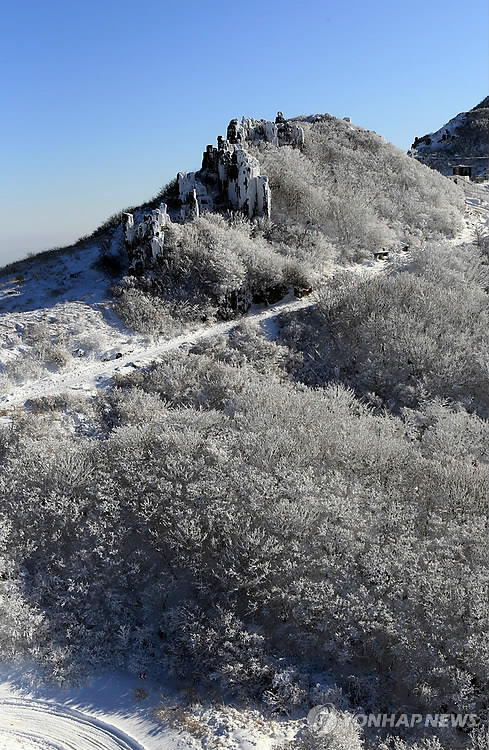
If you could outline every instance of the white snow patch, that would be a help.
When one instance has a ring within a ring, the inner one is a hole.
[[[177,748],[192,748],[192,743],[183,744],[174,732],[170,731],[152,717],[158,694],[145,705],[135,699],[138,680],[127,675],[114,674],[97,678],[91,684],[80,688],[66,689],[43,685],[31,686],[20,672],[9,675],[3,669],[0,681],[0,750],[40,748],[52,748],[58,750],[141,750],[173,750]]]
[[[66,393],[90,394],[101,388],[109,387],[115,374],[146,367],[171,351],[180,348],[190,348],[198,341],[229,332],[247,318],[262,324],[267,336],[273,339],[277,334],[276,317],[282,314],[314,306],[317,299],[315,294],[298,299],[289,295],[271,307],[253,306],[245,318],[208,325],[170,339],[155,339],[137,334],[127,329],[113,312],[108,296],[108,279],[101,273],[90,266],[99,255],[96,247],[72,255],[68,252],[48,261],[39,259],[37,263],[22,269],[22,277],[8,274],[0,278],[0,295],[5,286],[14,288],[16,296],[5,303],[6,312],[0,319],[0,363],[13,362],[27,352],[30,345],[22,336],[32,323],[41,324],[57,337],[64,338],[73,355],[62,370],[54,372],[48,370],[32,371],[31,379],[17,386],[0,374],[0,417],[0,423],[9,423],[15,411],[23,407],[29,399]],[[486,229],[489,203],[483,202],[478,194],[478,205],[467,205],[467,218],[463,233],[451,242],[455,244],[473,241],[476,227]],[[390,261],[370,260],[344,268],[351,272],[363,274],[376,274],[388,269],[392,262],[409,261],[409,253],[393,253]],[[50,290],[55,274],[66,281],[66,274],[74,285],[70,293],[53,298]]]
[[[169,351],[185,346],[190,347],[200,340],[221,334],[226,334],[241,323],[242,317],[236,320],[223,322],[182,334],[176,338],[157,341],[149,345],[143,344],[135,338],[118,342],[119,358],[107,361],[98,359],[94,360],[79,359],[74,361],[70,368],[60,373],[52,373],[13,389],[0,398],[0,409],[22,406],[28,399],[68,392],[79,392],[90,393],[100,387],[105,387],[114,375],[130,368],[138,369],[148,366]],[[314,294],[304,298],[287,302],[279,302],[269,308],[251,312],[247,317],[260,322],[293,310],[297,310],[314,305],[316,301]]]
[[[304,724],[304,719],[282,721],[265,719],[259,711],[230,706],[190,705],[180,696],[168,698],[172,690],[167,683],[140,679],[124,673],[112,673],[96,677],[90,683],[77,688],[60,688],[42,684],[32,685],[21,669],[10,674],[5,666],[0,672],[0,750],[107,750],[219,750],[271,750],[278,741],[293,738]],[[163,716],[175,715],[176,719],[166,723],[160,711],[163,706]]]

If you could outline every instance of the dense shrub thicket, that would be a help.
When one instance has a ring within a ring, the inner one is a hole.
[[[487,687],[487,542],[488,430],[487,257],[473,246],[457,247],[441,243],[413,251],[408,265],[392,263],[389,274],[364,276],[337,273],[325,286],[315,309],[289,316],[278,332],[245,321],[230,334],[169,357],[149,370],[118,377],[113,390],[89,402],[79,396],[41,400],[12,426],[0,428],[0,647],[4,661],[32,659],[62,682],[107,665],[155,674],[165,670],[221,696],[259,699],[276,712],[334,702],[345,719],[318,747],[360,750],[367,742],[347,718],[359,709],[379,713],[404,704],[424,713],[478,712]],[[316,284],[339,246],[348,246],[355,253],[400,240],[453,233],[458,229],[458,196],[448,181],[401,157],[376,136],[328,120],[309,129],[306,151],[260,149],[274,186],[275,222],[256,224],[209,215],[171,230],[165,272],[136,282],[126,279],[116,293],[119,310],[132,327],[173,334],[186,324],[215,314],[217,301],[238,290]],[[440,740],[432,737],[389,739],[368,740],[378,750],[441,750]],[[314,738],[305,736],[294,747],[317,749]],[[479,729],[472,737],[472,750],[481,750]],[[446,734],[444,746],[455,747],[457,739]],[[73,412],[73,430],[65,429]]]
[[[485,256],[475,246],[442,244],[422,248],[414,252],[410,266],[393,266],[391,273],[368,277],[351,274],[337,274],[322,289],[316,315],[302,321],[293,316],[282,334],[296,356],[293,367],[296,377],[311,385],[319,385],[331,379],[340,379],[363,395],[371,394],[374,404],[383,404],[392,409],[415,406],[426,398],[450,398],[487,418],[489,406],[489,341],[487,335],[489,320],[488,298],[489,270]]]
[[[335,249],[320,232],[292,224],[280,227],[265,221],[251,222],[238,215],[225,218],[219,214],[208,213],[199,219],[183,224],[173,224],[165,233],[165,254],[154,270],[142,277],[125,277],[113,290],[116,300],[116,310],[129,327],[145,333],[171,333],[171,322],[201,321],[203,316],[208,320],[217,314],[224,315],[246,311],[252,302],[275,302],[284,296],[289,289],[304,290],[315,286],[331,272],[332,261],[336,256]]]
[[[383,708],[398,700],[436,711],[443,705],[469,710],[481,698],[488,659],[485,642],[485,531],[483,518],[487,486],[487,423],[435,400],[398,418],[375,415],[347,389],[336,385],[317,391],[262,377],[250,366],[232,367],[201,354],[174,358],[116,390],[102,416],[113,427],[105,442],[66,436],[44,416],[32,418],[4,438],[1,478],[1,642],[4,658],[26,656],[37,659],[62,677],[111,663],[154,672],[166,666],[188,679],[213,683],[219,691],[260,696],[279,709],[308,702],[308,666],[330,672],[364,704]]]
[[[266,143],[254,149],[271,184],[273,220],[279,223],[311,224],[337,246],[346,257],[409,243],[454,236],[461,229],[463,202],[461,191],[450,181],[409,157],[375,133],[351,125],[334,117],[328,117],[313,124],[301,123],[305,130],[305,145],[303,151],[285,147],[278,149]]]
[[[488,425],[473,409],[483,401],[482,371],[471,364],[485,357],[481,341],[485,271],[473,249],[460,250],[448,263],[445,247],[434,247],[414,257],[410,268],[386,277],[343,282],[325,293],[314,318],[288,322],[279,342],[267,338],[259,327],[250,323],[190,354],[180,352],[148,371],[120,378],[114,391],[84,410],[98,440],[61,429],[55,409],[70,410],[69,401],[37,405],[36,412],[2,434],[0,537],[0,642],[4,658],[34,658],[62,680],[108,664],[156,673],[163,668],[224,695],[260,698],[274,710],[334,701],[347,710],[385,711],[403,703],[427,712],[477,711],[483,699],[489,661],[486,638]],[[409,368],[401,369],[397,325],[410,328]],[[314,388],[303,378],[305,356],[322,343],[324,347],[314,365]],[[334,346],[335,379],[354,382],[356,391],[332,379],[324,364]],[[348,373],[344,365],[354,348],[363,367]],[[411,367],[424,384],[413,396]],[[389,333],[379,324],[393,307]],[[386,400],[396,407],[389,412],[377,408]],[[355,732],[344,741],[363,746]],[[361,390],[375,406],[358,397]],[[322,683],[310,675],[322,672]]]

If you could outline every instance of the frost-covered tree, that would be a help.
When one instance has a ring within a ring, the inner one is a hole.
[[[488,297],[486,291],[488,268],[479,252],[473,247],[442,246],[426,247],[414,253],[412,264],[387,275],[361,277],[346,273],[336,275],[322,290],[317,313],[303,325],[293,321],[285,335],[287,341],[303,355],[303,365],[298,374],[306,383],[317,384],[339,377],[363,394],[371,394],[393,408],[416,405],[426,396],[449,398],[487,415],[489,350],[487,337],[488,317]]]

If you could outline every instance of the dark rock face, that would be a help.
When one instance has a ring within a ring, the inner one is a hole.
[[[311,294],[313,290],[311,287],[306,288],[298,287],[294,287],[294,296],[298,299]]]
[[[166,210],[166,206],[163,202],[159,209],[155,209],[151,213],[144,215],[143,220],[136,224],[132,214],[126,214],[126,220],[124,230],[125,241],[129,264],[129,274],[141,276],[146,269],[152,267],[158,259],[163,256],[165,230],[171,222]]]
[[[278,284],[273,286],[258,290],[253,290],[248,287],[244,287],[238,290],[235,290],[223,296],[217,300],[218,310],[218,317],[223,320],[232,319],[238,315],[246,313],[250,308],[252,304],[274,304],[282,299],[286,295],[289,290],[287,286]],[[313,290],[305,290],[305,294]]]
[[[445,175],[452,175],[453,167],[459,164],[471,166],[473,176],[482,176],[487,175],[489,162],[489,142],[488,138],[489,122],[489,97],[487,97],[470,111],[460,113],[437,131],[421,137],[416,137],[408,153],[413,157]]]
[[[218,308],[217,317],[222,320],[228,320],[232,319],[238,315],[246,313],[250,308],[254,301],[251,291],[248,287],[244,287],[238,290],[234,290],[227,294],[220,297],[217,301]]]
[[[273,304],[281,300],[288,292],[288,288],[283,285],[274,285],[274,286],[266,288],[262,290],[257,290],[253,295],[253,302],[257,304]]]

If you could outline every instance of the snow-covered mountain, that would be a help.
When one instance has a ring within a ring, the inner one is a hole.
[[[12,264],[0,272],[1,343],[0,372],[5,407],[33,394],[32,383],[39,383],[39,394],[74,385],[83,370],[83,391],[132,363],[157,356],[153,336],[176,339],[249,311],[252,305],[275,304],[289,295],[301,296],[322,284],[336,264],[346,266],[354,260],[372,264],[375,250],[401,252],[401,247],[431,238],[455,237],[462,227],[463,195],[458,188],[415,162],[376,135],[329,114],[286,120],[280,112],[274,122],[250,119],[230,121],[225,137],[205,149],[200,170],[189,174],[182,173],[153,200],[112,217],[102,227],[70,248],[58,249]]]
[[[486,493],[489,354],[487,350],[487,194],[483,186],[457,185],[364,129],[327,114],[286,121],[279,113],[276,121],[232,120],[224,137],[206,148],[200,170],[179,176],[151,201],[121,212],[74,246],[32,256],[0,270],[0,750],[43,747],[120,750],[365,750],[387,750],[378,722],[362,730],[354,716],[411,706],[416,716],[460,709],[478,711],[484,695],[485,537],[481,513]],[[438,726],[410,726],[417,744],[390,723],[398,750],[441,749]],[[460,747],[457,725],[443,728],[444,749]],[[483,747],[474,733],[471,750]]]
[[[468,112],[461,112],[435,132],[420,137],[416,137],[411,147],[410,153],[414,158],[446,175],[451,175],[454,166],[463,164],[472,168],[472,176],[487,176],[489,157],[489,96]]]

